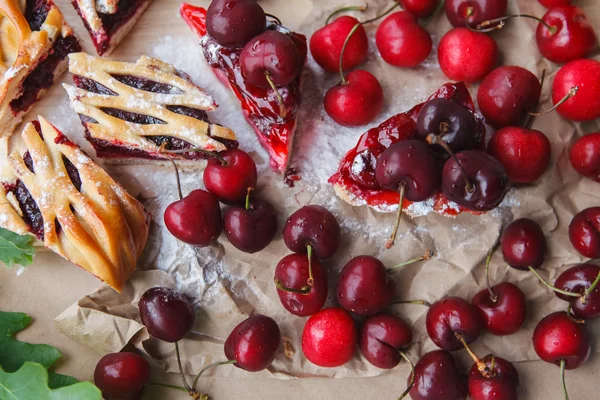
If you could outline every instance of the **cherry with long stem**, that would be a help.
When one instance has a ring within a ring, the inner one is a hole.
[[[312,268],[312,245],[308,244],[306,246],[307,250],[308,264],[308,268],[309,276],[307,280],[306,285],[299,289],[290,288],[286,287],[282,284],[278,278],[275,278],[274,281],[277,289],[288,292],[293,293],[297,293],[307,295],[309,294],[314,286],[314,278]]]
[[[205,372],[208,370],[218,366],[224,365],[235,364],[237,360],[229,360],[227,361],[223,361],[212,363],[204,367],[195,377],[192,386],[192,388],[195,392],[195,389],[200,378],[203,374]]]
[[[399,351],[400,356],[406,361],[409,366],[411,370],[410,378],[410,382],[405,390],[398,399],[399,400],[403,400],[409,393],[412,389],[415,383],[415,366],[411,359],[407,356],[405,352],[401,351]]]
[[[574,97],[578,92],[579,91],[579,87],[575,86],[576,87],[572,87],[566,95],[551,108],[547,110],[542,112],[538,112],[530,113],[528,114],[534,117],[541,116],[545,115],[554,111],[570,99]]]
[[[480,359],[470,347],[463,337],[463,336],[458,333],[455,333],[455,337],[462,343],[465,349],[470,356],[474,361],[479,371],[484,377],[489,378],[493,369],[494,368],[490,369],[485,362]]]

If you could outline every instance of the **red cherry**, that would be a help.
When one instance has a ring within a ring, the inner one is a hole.
[[[534,111],[540,99],[541,87],[539,80],[534,74],[523,68],[516,66],[500,66],[487,75],[480,85],[477,98],[479,107],[487,122],[497,128],[511,125],[515,126],[520,124],[529,112]]]
[[[575,249],[584,256],[593,259],[600,258],[600,207],[592,207],[584,210],[575,215],[569,226],[569,237],[572,244]]]
[[[478,310],[465,300],[457,297],[448,297],[432,304],[426,316],[426,326],[429,336],[436,345],[443,350],[450,351],[458,350],[463,348],[463,344],[458,337],[460,337],[468,344],[476,340],[480,333],[481,329],[481,321],[479,315]]]
[[[540,131],[522,127],[510,126],[496,131],[493,135],[488,145],[488,152],[502,164],[505,169],[510,181],[514,183],[531,183],[539,179],[547,169],[550,162],[551,154],[551,145],[547,137]]]
[[[399,0],[400,3],[403,9],[418,18],[425,18],[430,16],[436,9],[439,3],[439,0]]]
[[[383,90],[377,78],[370,73],[364,70],[356,70],[346,75],[345,81],[329,89],[326,94],[324,100],[325,109],[330,117],[336,122],[341,125],[348,126],[358,126],[367,124],[374,120],[381,111],[383,107]]]
[[[411,400],[465,400],[468,392],[467,387],[460,373],[453,356],[449,352],[437,350],[424,355],[415,367],[414,381],[415,383],[410,393]],[[409,383],[412,377],[412,373],[408,380]]]
[[[101,358],[95,369],[94,376],[94,383],[102,392],[103,398],[107,400],[131,400],[140,399],[145,385],[147,384],[150,378],[150,365],[144,358],[136,354],[128,352],[108,354]]]
[[[479,311],[484,327],[491,333],[495,335],[509,335],[518,331],[524,323],[527,310],[527,302],[524,294],[518,287],[511,283],[507,282],[503,282],[492,287],[493,296],[488,289],[484,289],[475,295],[471,302]]]
[[[309,361],[321,367],[335,367],[340,366],[348,362],[352,358],[356,351],[357,341],[357,332],[355,324],[352,318],[348,312],[340,308],[329,308],[320,311],[309,318],[304,328],[302,338],[302,350]]]
[[[182,339],[191,329],[195,320],[195,314],[193,306],[189,300],[179,293],[171,289],[163,287],[154,287],[147,290],[140,299],[138,305],[141,321],[147,329],[149,334],[165,342],[177,342]]]
[[[456,81],[475,82],[481,80],[492,70],[498,59],[498,47],[495,41],[489,36],[483,33],[472,31],[466,28],[454,28],[444,35],[439,44],[438,55],[440,66],[444,74],[449,78]]]
[[[283,258],[277,265],[275,271],[275,280],[277,287],[277,292],[282,305],[292,314],[302,317],[310,316],[321,310],[327,298],[328,291],[327,274],[322,264],[314,257],[311,261],[311,266],[313,278],[312,286],[308,286],[309,274],[309,265],[307,256],[302,254],[290,254]]]
[[[280,343],[281,337],[280,330],[277,324],[272,318],[262,315],[253,315],[240,323],[235,327],[226,340],[224,347],[225,356],[231,361],[235,360],[235,366],[250,372],[255,372],[263,370],[271,365],[276,355]]]
[[[577,94],[556,109],[565,118],[575,121],[586,121],[593,120],[600,117],[600,96],[597,95],[600,90],[600,62],[595,60],[587,59],[583,59],[570,62],[562,67],[557,73],[554,80],[552,90],[552,100],[555,105],[562,99],[566,97],[573,88],[578,87]]]
[[[556,280],[554,285],[557,289],[572,293],[579,294],[579,297],[568,296],[555,291],[555,295],[559,298],[568,302],[571,307],[571,311],[575,317],[584,319],[586,320],[596,318],[600,316],[600,287],[596,286],[590,292],[589,290],[595,282],[600,273],[600,267],[592,264],[580,264],[572,267],[563,272]]]
[[[549,8],[550,8],[563,5],[569,5],[571,4],[571,0],[538,0],[544,7]]]
[[[219,154],[219,159],[215,158],[209,159],[203,177],[204,184],[207,190],[215,196],[222,202],[228,204],[234,204],[243,201],[246,197],[248,188],[256,188],[257,182],[257,171],[255,163],[249,154],[242,150],[238,149],[231,149]]]
[[[336,218],[333,214],[323,207],[315,205],[309,205],[301,208],[293,213],[288,219],[283,229],[283,236],[286,246],[292,251],[298,253],[306,254],[308,249],[306,248],[310,245],[316,258],[321,259],[326,259],[332,256],[336,252],[339,247],[341,239],[340,228]]]
[[[591,23],[580,8],[570,5],[565,5],[552,8],[541,18],[545,23],[553,29],[549,29],[545,24],[540,23],[537,28],[536,35],[536,41],[539,49],[543,56],[549,60],[558,63],[563,63],[584,58],[597,47],[597,41],[593,27]]]
[[[469,393],[471,400],[518,400],[519,373],[513,364],[502,358],[490,355],[480,360],[487,368],[486,372],[482,373],[476,363],[470,368],[468,383]]]
[[[600,182],[600,132],[597,133],[589,134],[579,138],[570,151],[570,159],[573,166],[581,175],[590,179]]]
[[[248,253],[255,253],[261,251],[271,243],[277,230],[278,220],[274,207],[268,201],[254,198],[248,200],[247,206],[234,206],[230,207],[225,211],[223,219],[224,231],[228,239],[233,246],[242,251]]]
[[[266,16],[264,11],[260,5],[255,1],[251,0],[213,0],[207,10],[206,15],[206,28],[209,35],[219,44],[226,47],[236,47],[241,48],[250,40],[257,35],[264,31],[266,24]]]
[[[537,268],[541,266],[544,261],[547,247],[545,235],[538,223],[530,219],[522,218],[514,221],[505,228],[501,236],[501,243],[502,251],[505,262],[515,269],[526,270],[530,267]]]
[[[170,204],[166,209],[164,215],[165,224],[170,233],[178,239],[193,246],[203,247],[211,245],[219,236],[222,230],[221,212],[219,203],[215,196],[204,190],[198,189],[191,192],[182,199]]]
[[[420,25],[416,17],[407,12],[398,12],[392,14],[385,18],[378,28],[376,34],[376,45],[384,61],[392,65],[399,67],[414,67],[422,63],[431,53],[432,45],[431,35]]]
[[[508,0],[446,0],[445,7],[445,11],[448,18],[452,25],[456,27],[462,27],[466,26],[468,21],[469,26],[474,27],[485,21],[502,17],[507,13]]]
[[[349,16],[342,16],[316,31],[312,36],[310,40],[310,50],[313,57],[317,63],[324,69],[329,72],[338,72],[341,53],[344,43],[348,35],[354,26],[360,23],[357,19]],[[343,65],[344,70],[350,69],[362,63],[366,59],[368,48],[368,39],[364,28],[361,24],[349,39],[344,52]]]
[[[362,354],[368,362],[379,368],[386,369],[391,369],[398,365],[402,358],[400,352],[412,342],[413,335],[410,326],[401,318],[388,314],[378,314],[370,317],[364,322],[361,331],[359,343],[359,348]]]

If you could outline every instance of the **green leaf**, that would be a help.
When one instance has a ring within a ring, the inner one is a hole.
[[[53,389],[59,388],[72,385],[78,382],[78,380],[70,376],[49,372],[48,376],[49,378],[49,387]]]
[[[24,266],[30,265],[33,260],[33,256],[35,253],[35,249],[33,245],[33,237],[26,235],[22,236],[2,228],[0,228],[0,261],[5,263],[9,268],[16,264]]]
[[[4,372],[0,367],[0,400],[102,400],[102,396],[99,389],[89,382],[83,382],[57,389],[50,389],[48,385],[48,374],[46,369],[42,365],[34,363],[27,362],[17,371],[13,373]]]

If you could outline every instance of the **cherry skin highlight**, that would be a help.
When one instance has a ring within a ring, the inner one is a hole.
[[[546,239],[543,231],[538,223],[530,219],[522,218],[514,221],[505,228],[501,236],[501,246],[504,259],[511,267],[522,270],[526,270],[530,267],[537,268],[541,266],[545,258],[547,247]]]
[[[589,121],[600,117],[600,96],[597,95],[600,88],[600,62],[592,59],[581,59],[569,63],[560,68],[555,77],[552,88],[552,100],[555,105],[568,94],[574,87],[578,88],[577,94],[568,100],[557,108],[558,113],[569,120],[578,121]]]
[[[354,321],[348,312],[340,308],[329,308],[320,311],[309,318],[304,328],[302,336],[302,349],[304,354],[309,361],[318,366],[330,368],[340,366],[350,361],[356,352],[357,342],[357,330]]]
[[[268,201],[256,198],[251,198],[248,203],[248,209],[244,206],[234,206],[230,207],[225,211],[223,219],[224,230],[225,234],[232,245],[241,251],[252,254],[260,251],[267,247],[272,241],[276,233],[278,224],[277,214],[273,206]]]
[[[402,359],[399,353],[412,342],[413,335],[409,324],[402,319],[393,315],[387,314],[377,314],[369,317],[365,320],[361,329],[359,343],[359,348],[362,354],[369,363],[379,368],[386,369],[391,369],[398,365]]]
[[[225,355],[229,361],[236,360],[235,366],[250,372],[255,372],[263,370],[271,365],[276,355],[280,343],[281,337],[280,330],[277,324],[272,318],[262,315],[253,315],[236,326],[225,341],[224,348]]]
[[[348,16],[342,16],[316,31],[312,36],[310,40],[310,51],[317,64],[327,71],[334,73],[339,71],[339,65],[342,48],[345,41],[348,35],[355,25],[359,24],[358,19]],[[348,70],[364,62],[367,56],[368,46],[368,39],[364,28],[361,24],[350,38],[344,51],[343,64],[343,69]]]
[[[467,386],[464,381],[452,355],[445,351],[438,350],[426,353],[415,366],[414,385],[410,392],[410,396],[412,400],[465,400],[468,393]],[[411,378],[409,375],[408,381],[410,384]]]
[[[497,61],[499,52],[496,42],[489,36],[483,33],[478,32],[474,32],[466,28],[454,28],[443,36],[440,42],[438,50],[438,59],[443,73],[449,78],[456,81],[464,81],[469,83],[476,82],[484,78],[494,67]]]
[[[187,298],[171,289],[163,287],[154,287],[146,291],[140,299],[138,306],[142,322],[146,327],[149,334],[157,338],[166,342],[176,342],[182,339],[191,329],[194,323],[195,317],[193,306]]]
[[[230,149],[218,155],[223,159],[209,158],[203,177],[203,181],[207,191],[213,194],[222,202],[228,204],[234,204],[243,201],[246,197],[248,188],[256,188],[257,182],[257,172],[255,163],[249,154],[242,150],[238,149]]]
[[[263,9],[256,1],[248,0],[213,0],[207,10],[206,17],[206,28],[209,35],[218,43],[223,46],[228,47],[241,48],[250,40],[264,31],[266,26],[266,16]]]
[[[431,35],[420,25],[416,17],[407,12],[398,12],[390,15],[382,21],[377,30],[376,35],[376,45],[384,61],[392,65],[399,67],[414,67],[425,61],[431,52],[432,48],[432,42]]]
[[[134,353],[126,352],[108,354],[102,357],[96,366],[94,373],[94,383],[102,392],[103,398],[107,400],[135,400],[141,398],[144,387],[149,382],[151,370],[149,363],[142,357]]]
[[[574,248],[581,254],[586,257],[594,259],[596,258],[600,258],[600,207],[592,207],[584,210],[575,215],[569,226],[569,238]]]
[[[286,246],[292,251],[297,253],[306,254],[308,245],[311,245],[314,256],[319,259],[326,259],[332,256],[336,252],[340,245],[341,239],[341,229],[334,215],[323,207],[315,205],[309,205],[301,208],[292,214],[288,219],[283,229],[283,236]]]
[[[583,176],[596,181],[596,182],[600,182],[600,132],[586,135],[579,138],[571,149],[570,154],[571,165]]]
[[[516,333],[522,326],[525,320],[527,312],[527,303],[525,295],[516,285],[508,282],[503,282],[492,287],[494,295],[493,298],[487,289],[482,290],[475,295],[471,301],[472,305],[478,309],[485,329],[492,334],[501,336]]]
[[[426,316],[426,325],[427,331],[432,341],[441,349],[447,351],[454,351],[463,348],[463,344],[455,335],[460,335],[467,343],[471,343],[476,340],[481,331],[481,322],[478,310],[465,300],[457,297],[449,297],[436,302],[430,307]]]

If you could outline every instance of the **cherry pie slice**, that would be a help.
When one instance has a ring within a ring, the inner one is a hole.
[[[150,4],[152,0],[72,0],[73,5],[82,19],[86,28],[99,55],[108,55],[113,51],[132,28]]]
[[[393,116],[376,127],[369,130],[360,137],[358,144],[345,155],[336,174],[328,180],[334,187],[336,194],[351,205],[356,206],[367,205],[379,212],[395,212],[398,206],[399,198],[398,192],[382,189],[375,178],[375,171],[378,156],[386,149],[398,141],[412,139],[416,133],[416,123],[419,112],[425,103],[424,102],[405,112]],[[480,214],[448,200],[440,189],[431,199],[418,203],[412,203],[405,199],[403,203],[404,212],[412,216],[419,216],[431,211],[451,217],[466,211],[475,214]],[[466,86],[462,83],[446,84],[436,91],[428,100],[436,98],[451,99],[469,110],[474,115],[479,137],[485,137],[485,127],[482,117],[477,114],[470,94]]]
[[[0,72],[2,76],[0,83],[0,137],[11,135],[24,116],[33,106],[66,68],[68,53],[80,51],[81,47],[71,28],[67,25],[58,7],[50,0],[2,0],[0,4]]]
[[[206,112],[217,107],[213,99],[199,87],[193,84],[188,76],[162,61],[143,56],[134,63],[119,62],[91,56],[84,53],[70,54],[69,68],[76,86],[65,85],[73,110],[79,114],[86,131],[86,137],[94,147],[99,157],[124,159],[129,158],[164,159],[168,157],[196,160],[207,156],[201,152],[190,152],[165,154],[164,150],[183,151],[193,147],[212,152],[220,152],[238,145],[233,132],[225,127],[209,123]]]
[[[282,173],[286,171],[290,158],[291,147],[297,123],[296,119],[301,97],[302,74],[291,84],[278,89],[284,100],[285,108],[285,117],[281,118],[279,104],[273,90],[267,90],[246,84],[242,77],[239,63],[240,49],[227,48],[220,45],[206,33],[206,9],[184,3],[181,8],[181,15],[190,27],[200,38],[200,42],[205,58],[215,74],[223,84],[230,87],[240,101],[247,121],[253,128],[262,146],[268,151],[273,169]],[[267,29],[274,29],[287,35],[294,41],[305,62],[307,54],[306,36],[291,31],[274,22],[267,22]]]
[[[44,243],[46,247],[101,279],[119,292],[133,272],[148,237],[150,218],[144,207],[130,195],[76,145],[42,117],[37,121],[27,124],[21,136],[28,150],[23,155],[15,151],[7,159],[15,178],[12,182],[3,182],[0,186],[0,227],[4,228],[19,234],[31,234]]]

